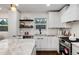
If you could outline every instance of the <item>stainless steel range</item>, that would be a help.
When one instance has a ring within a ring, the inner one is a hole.
[[[72,55],[72,43],[75,42],[79,42],[79,39],[77,39],[74,41],[69,40],[69,37],[60,37],[59,44],[59,50],[60,54],[64,55],[62,54],[67,55]]]

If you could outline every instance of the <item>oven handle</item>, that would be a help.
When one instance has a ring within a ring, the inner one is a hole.
[[[60,43],[61,45],[67,47],[69,49],[71,48],[67,46],[62,43]]]

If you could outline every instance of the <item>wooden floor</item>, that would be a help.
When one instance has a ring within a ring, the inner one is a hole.
[[[57,51],[36,51],[36,55],[59,55]]]

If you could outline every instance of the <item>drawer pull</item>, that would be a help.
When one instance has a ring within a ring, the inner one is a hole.
[[[42,38],[36,38],[39,39],[44,39]]]

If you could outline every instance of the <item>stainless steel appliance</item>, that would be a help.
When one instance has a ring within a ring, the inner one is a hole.
[[[60,54],[69,55],[73,54],[72,53],[72,49],[70,48],[72,48],[71,43],[63,39],[60,39],[59,42],[59,48]]]
[[[79,38],[75,38],[77,39],[73,41],[69,40],[69,37],[60,37],[59,44],[59,50],[60,54],[68,55],[72,55],[72,43],[75,42],[79,42]]]

